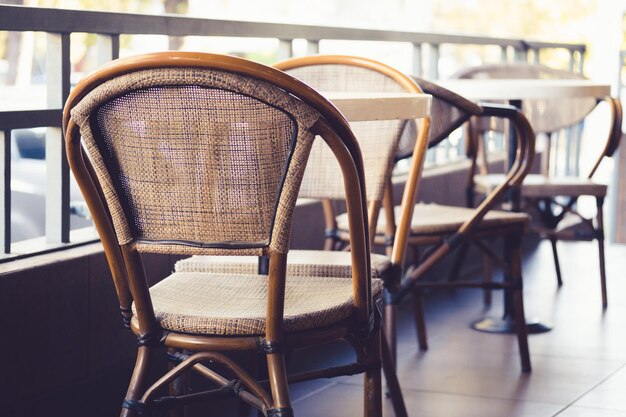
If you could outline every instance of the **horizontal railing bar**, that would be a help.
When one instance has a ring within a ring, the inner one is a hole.
[[[436,44],[497,45],[525,49],[527,42],[519,39],[453,34],[398,31],[275,23],[196,18],[177,15],[153,15],[56,9],[9,5],[0,5],[0,29],[11,31],[38,31],[54,33],[69,33],[80,32],[106,34],[148,34],[178,36],[207,36],[252,37],[288,39],[302,38],[314,41],[325,39],[332,40],[388,41]],[[552,46],[573,50],[581,50],[581,45],[563,43]]]
[[[578,51],[585,54],[586,48],[586,44],[575,44],[556,42],[532,41],[524,40],[521,42],[525,43],[526,49],[537,49],[558,48],[562,48],[567,49],[571,51]]]
[[[26,110],[4,111],[0,111],[0,128],[4,130],[9,130],[40,127],[61,127],[62,123],[62,111],[59,109],[45,109],[41,110]]]

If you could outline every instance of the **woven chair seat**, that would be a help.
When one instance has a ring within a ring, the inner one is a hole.
[[[268,295],[268,277],[263,275],[228,275],[193,272],[176,272],[150,288],[150,292],[157,320],[163,329],[190,334],[244,336],[264,334]],[[284,330],[289,333],[327,326],[348,318],[352,315],[354,302],[352,286],[352,281],[341,278],[319,277],[287,277],[284,312]],[[382,281],[375,279],[372,282],[372,293],[376,298],[382,291]]]
[[[291,250],[288,255],[287,276],[308,276],[323,277],[352,278],[351,261],[351,253],[345,252],[310,250]],[[178,261],[175,265],[175,272],[198,272],[240,274],[256,274],[258,270],[258,258],[247,256],[207,256],[198,255]],[[372,278],[382,278],[392,263],[387,256],[371,253]]]
[[[475,210],[467,208],[434,204],[424,204],[420,203],[415,205],[411,225],[411,234],[438,234],[453,233],[457,231],[462,224],[473,216]],[[482,221],[477,227],[478,230],[496,228],[504,225],[508,225],[520,223],[528,223],[528,215],[523,213],[516,213],[494,210],[490,210],[485,216]],[[385,218],[384,213],[381,213],[377,227],[377,234],[384,234],[385,230]],[[340,230],[347,230],[347,216],[343,214],[337,217],[338,226]],[[395,209],[396,220],[401,216],[401,208],[397,206]]]
[[[526,175],[526,177],[523,182],[521,192],[523,196],[536,198],[543,197],[566,196],[591,195],[592,196],[605,196],[607,192],[607,185],[594,182],[593,180],[587,178],[573,177],[548,177],[537,174]],[[487,175],[478,175],[474,177],[477,190],[484,192],[488,192],[504,181],[504,176],[501,174],[489,174]]]

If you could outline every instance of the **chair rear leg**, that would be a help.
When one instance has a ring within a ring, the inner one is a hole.
[[[515,325],[515,329],[518,341],[520,355],[521,367],[523,372],[531,372],[531,366],[528,342],[528,331],[526,323],[523,300],[523,287],[521,263],[521,239],[523,231],[514,231],[508,234],[505,239],[505,255],[508,265],[507,278],[508,282],[512,284],[512,289],[507,291],[512,291],[513,310]]]
[[[414,312],[415,317],[416,329],[418,341],[418,346],[420,350],[424,351],[428,349],[426,325],[424,315],[423,296],[421,290],[415,289],[412,293]]]
[[[382,417],[382,383],[381,366],[382,362],[381,353],[381,334],[380,321],[375,326],[373,331],[367,343],[367,363],[376,362],[380,365],[371,368],[364,373],[364,417]]]
[[[397,321],[396,323],[397,305],[390,295],[388,302],[385,303],[384,310],[384,333],[386,342],[389,348],[390,357],[392,365],[395,370],[397,355]]]
[[[387,386],[394,411],[395,417],[408,417],[406,408],[397,376],[395,364],[395,358],[392,358],[389,343],[389,341],[386,336],[383,336],[381,345],[382,351],[382,363],[383,369],[387,383]]]
[[[483,267],[484,283],[491,283],[493,279],[493,263],[491,258],[487,254],[483,254]],[[485,306],[490,306],[492,303],[492,290],[486,287],[483,291],[483,302]]]
[[[608,304],[607,290],[606,285],[605,253],[604,240],[603,209],[604,197],[596,197],[597,213],[597,229],[595,232],[598,243],[599,255],[599,261],[601,285],[602,303],[603,308],[606,308]]]
[[[148,372],[151,364],[155,348],[148,346],[140,346],[138,350],[137,358],[127,393],[123,403],[123,407],[119,417],[134,417],[144,415],[146,411],[140,402],[146,388]]]
[[[555,267],[556,274],[558,286],[560,287],[563,285],[561,272],[557,249],[557,241],[556,237],[552,236],[549,237],[551,244]]]

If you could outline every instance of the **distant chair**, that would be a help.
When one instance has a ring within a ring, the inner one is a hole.
[[[271,417],[293,416],[287,382],[364,372],[365,416],[381,416],[381,342],[378,304],[382,291],[382,281],[370,278],[363,168],[358,145],[344,117],[312,88],[277,70],[239,58],[211,54],[168,52],[118,60],[81,81],[70,95],[63,117],[69,163],[93,215],[107,255],[125,324],[138,338],[138,355],[121,416],[145,415],[216,397],[234,395]],[[349,277],[315,276],[286,277],[292,214],[311,147],[317,134],[331,146],[328,156],[336,159],[348,193],[345,197],[351,220],[351,273]],[[258,257],[259,271],[247,274],[175,272],[150,288],[142,264],[140,253],[203,255],[245,255]],[[354,363],[287,376],[284,351],[323,342],[344,338],[358,351]],[[220,351],[256,350],[267,357],[269,391]],[[182,393],[174,384],[172,396],[162,396],[162,389],[190,370],[207,378],[217,389]],[[150,386],[147,376],[158,348],[168,348],[169,359],[178,364]]]
[[[607,185],[595,182],[593,177],[604,157],[611,157],[617,148],[621,137],[622,109],[618,98],[606,97],[606,101],[610,108],[611,118],[604,147],[594,165],[586,176],[565,176],[557,171],[556,166],[572,156],[564,152],[568,148],[559,145],[559,141],[553,141],[553,136],[563,129],[582,125],[586,117],[601,101],[594,98],[536,99],[522,101],[522,110],[536,132],[545,134],[547,141],[542,158],[541,174],[528,174],[521,187],[522,208],[533,214],[538,221],[533,227],[541,236],[551,241],[558,284],[562,285],[561,271],[556,244],[557,240],[597,240],[599,249],[599,259],[602,299],[603,308],[607,306],[606,274],[605,270],[603,205],[607,191]],[[581,74],[555,69],[541,65],[527,64],[496,64],[467,68],[456,74],[454,78],[476,78],[585,79]],[[480,149],[471,155],[476,169],[470,171],[468,204],[472,204],[475,193],[484,194],[490,192],[503,178],[503,174],[490,174],[488,167],[489,159],[483,142],[478,140],[482,133],[490,130],[503,131],[502,124],[488,124],[477,122],[475,126],[477,143],[472,147]],[[596,213],[594,218],[586,218],[577,209],[577,199],[582,196],[593,196],[596,201]]]

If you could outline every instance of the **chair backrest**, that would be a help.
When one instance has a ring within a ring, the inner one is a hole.
[[[122,307],[128,309],[131,297],[123,278],[136,282],[129,288],[144,287],[131,293],[140,310],[152,310],[136,252],[152,252],[181,254],[270,255],[270,280],[284,280],[284,269],[272,263],[286,263],[293,210],[312,144],[318,134],[331,145],[330,157],[339,160],[340,172],[352,194],[346,196],[353,216],[357,255],[353,255],[353,267],[359,290],[355,298],[360,305],[369,305],[369,262],[362,167],[358,146],[345,119],[329,102],[308,86],[277,70],[239,58],[211,54],[168,52],[118,60],[88,77],[76,86],[68,100],[64,113],[68,159],[96,222],[114,274],[129,276],[114,277]],[[279,271],[282,276],[272,277],[272,271]]]
[[[530,99],[522,101],[522,110],[536,133],[551,133],[578,123],[588,115],[597,105],[597,100],[593,98],[568,98],[561,99]],[[520,63],[504,63],[502,64],[490,64],[465,68],[454,74],[451,78],[468,79],[587,79],[581,74],[552,68],[544,65]]]
[[[569,97],[561,99],[530,99],[522,101],[522,110],[536,133],[545,133],[550,134],[564,128],[579,124],[596,106],[601,101],[593,97],[573,98]],[[490,78],[497,79],[577,79],[582,80],[586,79],[583,75],[536,64],[516,63],[514,64],[492,64],[466,68],[454,74],[451,78],[470,79]],[[604,148],[587,176],[592,178],[603,158],[612,156],[619,145],[621,137],[622,111],[619,99],[609,97],[605,99],[610,107],[611,116],[609,131]],[[495,123],[486,119],[474,125],[478,133],[488,130],[504,131],[503,123]],[[544,155],[544,161],[542,171],[546,176],[549,172],[548,163],[550,155]],[[550,152],[550,146],[546,146],[546,152]],[[480,168],[486,173],[486,167]]]
[[[482,111],[480,106],[451,91],[444,88],[434,83],[412,75],[412,78],[420,87],[424,93],[432,95],[431,110],[431,117],[428,148],[434,147],[448,137],[455,130],[460,127],[473,116],[480,115]],[[397,157],[399,160],[410,156],[413,146],[408,140],[416,136],[413,134],[405,134],[401,141]]]
[[[312,86],[319,91],[336,92],[406,92],[421,93],[420,88],[408,77],[396,70],[376,61],[359,57],[332,55],[322,55],[291,59],[274,65],[280,69]],[[394,164],[394,160],[405,125],[415,121],[395,120],[352,122],[351,127],[359,142],[364,160],[368,201],[381,201],[385,187],[391,175]],[[310,160],[318,162],[307,169],[301,190],[301,196],[315,198],[342,198],[343,191],[337,181],[337,164],[325,155],[329,152],[320,145],[314,145]],[[416,138],[418,129],[413,129]],[[415,137],[411,142],[415,145]]]
[[[372,239],[386,188],[390,181],[403,132],[410,131],[414,137],[406,140],[413,144],[414,158],[411,180],[413,187],[417,187],[422,172],[427,141],[429,118],[422,120],[419,129],[413,120],[397,120],[352,122],[351,126],[359,142],[366,168],[367,199],[370,203],[368,209],[370,233]],[[323,55],[290,59],[274,65],[321,91],[352,92],[399,92],[422,93],[421,89],[409,77],[389,66],[368,58],[340,55]],[[301,196],[314,198],[329,199],[341,198],[340,184],[336,182],[337,174],[336,165],[326,155],[328,151],[322,147],[313,145],[311,161],[315,161],[305,173],[301,190]],[[327,231],[336,229],[334,210],[330,204],[324,204]],[[414,200],[415,190],[405,189],[405,197]],[[408,124],[414,124],[415,128],[407,129]],[[395,229],[395,220],[388,223]]]

